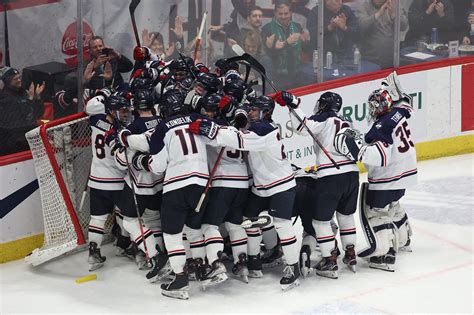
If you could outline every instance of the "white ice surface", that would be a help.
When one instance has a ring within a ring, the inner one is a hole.
[[[340,275],[338,281],[314,276],[304,279],[299,287],[287,292],[281,292],[278,282],[283,268],[264,269],[265,277],[261,279],[253,279],[247,284],[231,279],[217,287],[202,291],[195,282],[191,282],[190,300],[186,301],[167,298],[161,295],[159,285],[147,283],[143,272],[125,258],[114,257],[114,248],[110,245],[104,246],[103,252],[108,258],[105,267],[96,271],[98,280],[76,285],[74,279],[88,274],[87,253],[82,252],[36,267],[27,266],[22,260],[0,265],[0,314],[17,313],[163,313],[260,313],[305,314],[328,313],[377,313],[388,314],[411,313],[473,313],[473,233],[474,219],[473,168],[474,154],[427,161],[419,163],[419,185],[408,192],[401,202],[408,214],[414,231],[412,242],[413,253],[400,253],[397,257],[396,272],[392,273],[369,269],[366,262],[358,259],[358,273],[353,273],[340,264]],[[365,246],[365,238],[358,233],[358,249]],[[366,179],[366,174],[362,174],[361,181]]]

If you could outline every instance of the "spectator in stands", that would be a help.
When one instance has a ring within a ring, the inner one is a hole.
[[[181,16],[176,16],[175,21],[174,28],[169,29],[175,34],[175,38],[170,39],[170,42],[167,48],[165,48],[164,40],[162,34],[158,32],[149,32],[149,30],[145,28],[142,32],[142,45],[150,48],[151,52],[159,57],[164,60],[168,60],[173,58],[177,55],[175,51],[175,42],[179,40],[184,47],[183,36],[184,32],[182,20]]]
[[[229,56],[233,55],[230,47],[237,42],[240,37],[241,29],[245,27],[249,27],[247,18],[249,15],[251,8],[255,7],[256,0],[232,0],[231,2],[234,8],[230,16],[230,22],[222,25],[211,25],[208,32],[220,32],[225,35],[224,46],[224,56]]]
[[[273,77],[271,61],[268,56],[264,54],[264,50],[261,35],[258,31],[253,30],[246,33],[243,39],[243,44],[242,46],[245,52],[251,55],[259,61],[263,65],[266,70],[266,76]],[[249,81],[254,80],[258,80],[259,75],[254,71],[250,71]],[[243,66],[242,69],[246,69]]]
[[[301,65],[301,56],[303,43],[309,41],[309,36],[308,32],[303,30],[300,24],[292,21],[292,11],[291,13],[289,2],[285,0],[278,0],[275,2],[274,17],[271,22],[267,23],[262,30],[262,39],[267,53],[271,60],[274,75],[276,80],[281,88],[290,88],[298,85],[298,75]]]
[[[237,43],[243,47],[244,43],[244,39],[248,33],[258,34],[260,37],[262,27],[263,11],[259,6],[255,6],[249,9],[249,14],[247,19],[248,24],[241,28],[239,37],[237,42],[229,42],[230,45]],[[233,39],[228,39],[231,41]]]
[[[408,15],[410,29],[406,39],[412,42],[424,37],[426,38],[430,38],[432,32],[432,28],[437,28],[438,36],[438,42],[442,43],[446,43],[450,40],[452,40],[458,36],[453,37],[452,32],[454,28],[454,11],[453,6],[450,0],[413,0],[409,10]]]
[[[351,8],[342,4],[342,0],[324,0],[324,34],[323,32],[324,40],[324,52],[333,52],[333,57],[336,62],[339,62],[345,58],[352,56],[352,51],[353,45],[357,43],[359,29],[357,20]],[[307,24],[311,40],[311,46],[313,50],[317,50],[318,22],[318,8],[316,5],[312,10],[312,12]]]
[[[45,87],[45,83],[39,84],[31,83],[29,87],[26,91],[22,88],[21,79],[21,74],[18,69],[5,67],[0,78],[4,87],[0,92],[0,139],[2,139],[2,143],[0,147],[0,155],[3,155],[28,150],[29,147],[24,134],[39,125],[37,122],[43,114],[44,108],[41,97]]]
[[[357,15],[361,32],[361,51],[363,58],[379,65],[383,68],[393,67],[394,47],[394,25],[396,13],[395,8],[395,0],[366,0],[358,7]],[[408,28],[408,18],[403,8],[400,17],[400,31],[403,32]]]
[[[89,48],[91,56],[91,63],[93,63],[94,73],[86,88],[95,89],[100,89],[107,86],[115,87],[124,82],[121,73],[125,73],[130,72],[133,68],[133,63],[126,57],[117,52],[112,48],[105,46],[103,38],[99,36],[93,36],[89,42]]]
[[[470,8],[467,13],[467,22],[464,31],[461,33],[464,35],[462,39],[462,44],[469,45],[474,45],[474,0],[473,0]]]

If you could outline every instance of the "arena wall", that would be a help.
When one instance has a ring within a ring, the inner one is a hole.
[[[401,83],[405,91],[413,96],[415,112],[411,126],[416,145],[418,160],[432,159],[440,157],[474,152],[474,57],[459,58],[398,68]],[[33,162],[29,151],[0,158],[0,176],[1,180],[0,195],[0,263],[22,258],[34,249],[41,246],[43,241],[43,225],[41,203]],[[353,122],[354,127],[364,132],[369,128],[365,118],[367,111],[366,100],[371,91],[378,87],[382,78],[386,77],[392,70],[385,70],[374,73],[360,75],[355,77],[343,78],[319,84],[296,89],[292,91],[302,99],[301,108],[310,116],[318,98],[324,91],[332,90],[342,95],[343,101],[342,115]],[[311,167],[314,163],[314,148],[310,137],[302,137],[295,134],[289,120],[287,109],[278,107],[275,111],[274,120],[279,124],[287,155],[291,162],[301,167]]]

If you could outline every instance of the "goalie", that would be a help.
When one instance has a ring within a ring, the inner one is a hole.
[[[359,257],[367,257],[371,268],[393,271],[396,255],[399,249],[410,251],[410,238],[412,231],[406,214],[399,201],[404,194],[406,189],[417,184],[416,150],[412,139],[408,121],[412,114],[412,100],[410,96],[402,92],[395,71],[382,82],[381,88],[372,92],[368,99],[369,114],[368,118],[373,124],[364,139],[365,143],[355,130],[348,128],[342,128],[335,139],[335,146],[338,151],[352,159],[362,161],[368,170],[368,183],[364,183],[361,188],[360,207],[361,222],[369,247],[359,252]]]

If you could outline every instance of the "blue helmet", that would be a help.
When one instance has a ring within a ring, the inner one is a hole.
[[[328,91],[328,92],[323,93],[318,100],[315,106],[314,111],[315,115],[317,113],[329,111],[333,111],[337,113],[341,109],[342,103],[342,98],[339,94],[332,92]]]
[[[185,97],[183,93],[176,89],[170,89],[163,94],[160,99],[160,114],[163,118],[167,118],[181,114],[188,114],[189,110],[188,106],[184,104]]]

